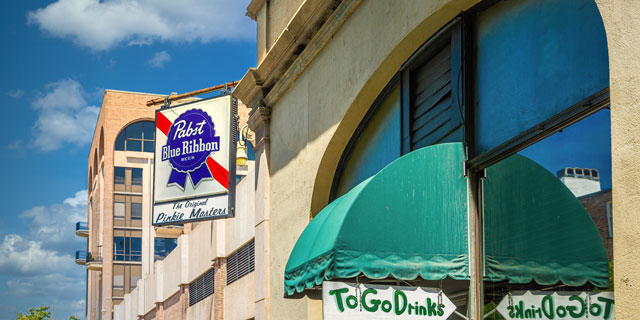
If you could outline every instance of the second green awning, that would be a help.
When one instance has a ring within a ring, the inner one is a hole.
[[[598,287],[607,287],[609,283],[608,256],[601,237],[595,224],[581,203],[563,183],[553,174],[532,160],[520,155],[516,154],[488,168],[483,183],[485,240],[485,280],[496,281],[507,280],[511,283],[528,283],[532,281],[542,285],[551,285],[561,282],[570,286],[581,286],[589,282]]]

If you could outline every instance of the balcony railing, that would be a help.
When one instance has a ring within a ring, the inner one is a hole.
[[[88,255],[86,251],[79,250],[75,252],[75,260],[76,264],[81,265],[85,265],[87,258]]]
[[[86,265],[88,270],[94,270],[98,271],[102,270],[102,257],[98,255],[95,255],[90,252],[87,254],[86,261]]]
[[[76,225],[76,235],[79,236],[84,237],[88,237],[89,233],[88,227],[88,223],[86,222],[77,222]]]

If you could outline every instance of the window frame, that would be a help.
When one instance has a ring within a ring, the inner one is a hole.
[[[467,97],[464,93],[466,80],[466,65],[463,58],[464,37],[463,30],[463,16],[458,16],[444,26],[424,43],[401,67],[378,95],[359,123],[342,153],[334,174],[329,197],[329,203],[337,198],[340,183],[350,157],[355,147],[372,120],[386,101],[386,99],[398,85],[400,92],[400,139],[399,144],[401,156],[412,151],[411,140],[411,131],[412,102],[411,95],[412,83],[411,78],[412,72],[423,66],[447,41],[451,44],[451,67],[452,71],[451,84],[451,97],[458,97],[455,102],[457,102],[463,127],[463,143],[467,140],[466,120],[467,116],[465,102]],[[458,69],[459,75],[453,77],[454,69]],[[454,107],[452,99],[452,109]]]
[[[142,262],[142,245],[141,236],[137,237],[128,235],[113,235],[113,262]],[[134,250],[134,242],[139,242],[139,249]],[[122,245],[117,245],[118,241],[122,241]]]
[[[473,30],[476,24],[475,15],[491,7],[501,0],[487,0],[479,3],[452,20],[423,44],[404,64],[384,88],[359,123],[342,153],[334,174],[328,201],[336,200],[338,185],[344,172],[347,160],[368,124],[392,89],[400,80],[401,100],[401,156],[411,151],[408,135],[411,131],[410,106],[411,71],[427,59],[432,48],[448,32],[453,36],[459,37],[459,61],[461,75],[454,86],[452,79],[452,90],[463,99],[460,104],[464,129],[463,140],[467,148],[467,160],[464,164],[464,170],[469,182],[469,224],[470,236],[469,240],[470,260],[470,292],[468,306],[477,315],[483,315],[483,290],[484,272],[482,192],[482,181],[485,169],[564,129],[597,112],[610,106],[610,96],[609,87],[596,92],[573,105],[568,105],[565,109],[516,135],[494,148],[484,153],[476,153],[475,140],[475,107],[476,95],[474,84],[476,80],[474,61],[476,45]],[[611,215],[609,206],[607,206],[608,223]],[[609,223],[609,231],[611,236],[613,226]],[[457,51],[452,47],[452,59]],[[594,177],[599,178],[599,171]]]
[[[146,120],[142,120],[131,123],[121,130],[116,139],[114,145],[114,150],[117,151],[142,152],[154,152],[155,134],[155,123],[152,121]],[[127,129],[134,127],[131,127],[139,124],[141,125],[141,129],[140,136],[135,136],[129,137]],[[129,148],[129,141],[139,143],[140,145],[140,150],[134,150]],[[151,137],[147,139],[145,132],[145,126],[150,126],[153,128],[146,133],[151,133]],[[146,144],[151,143],[150,150],[146,150]],[[123,144],[121,149],[119,144]]]

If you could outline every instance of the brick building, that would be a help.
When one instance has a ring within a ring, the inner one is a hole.
[[[610,261],[613,261],[613,228],[612,221],[613,217],[612,202],[612,189],[607,189],[579,197],[577,198],[582,204],[590,215],[596,226],[602,238]]]
[[[218,287],[223,288],[226,283],[226,250],[221,251],[222,258],[217,258],[213,251],[211,256],[204,253],[215,248],[216,241],[203,241],[210,238],[214,223],[209,221],[178,226],[153,227],[151,223],[153,179],[153,159],[156,107],[148,107],[145,102],[165,95],[110,90],[106,90],[97,122],[88,160],[88,221],[76,223],[76,234],[88,238],[86,250],[76,252],[76,263],[87,266],[87,319],[113,319],[115,310],[127,310],[127,314],[138,314],[147,318],[179,319],[186,316],[187,312],[194,313],[222,312],[212,310],[213,306],[223,306],[222,289],[219,289],[215,299],[205,292],[203,279],[213,274]],[[233,250],[251,243],[253,235],[245,232],[229,250]],[[239,219],[252,225],[252,214],[243,212],[249,210],[240,206],[239,211],[245,219]],[[244,168],[240,168],[238,180],[244,181],[252,161]],[[240,108],[241,125],[246,123],[248,109]],[[188,236],[193,230],[194,242],[188,251]],[[220,233],[218,243],[224,243],[224,233]],[[186,99],[172,103],[178,104],[195,99]],[[253,195],[249,190],[241,190],[246,194]],[[247,181],[242,184],[248,186],[251,182]],[[190,257],[192,261],[189,269],[188,264]],[[250,229],[244,226],[238,226],[242,229]],[[167,272],[162,273],[165,264]],[[250,255],[245,249],[245,257]],[[183,277],[179,270],[184,270]]]

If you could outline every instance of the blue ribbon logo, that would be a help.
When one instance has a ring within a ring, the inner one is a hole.
[[[168,180],[168,185],[175,184],[184,190],[187,176],[188,174],[194,188],[197,188],[200,182],[212,176],[206,164],[207,159],[211,153],[220,150],[220,137],[215,135],[214,124],[209,115],[204,111],[197,109],[192,109],[183,113],[173,122],[167,136],[167,143],[162,148],[162,161],[168,160],[173,169]]]

